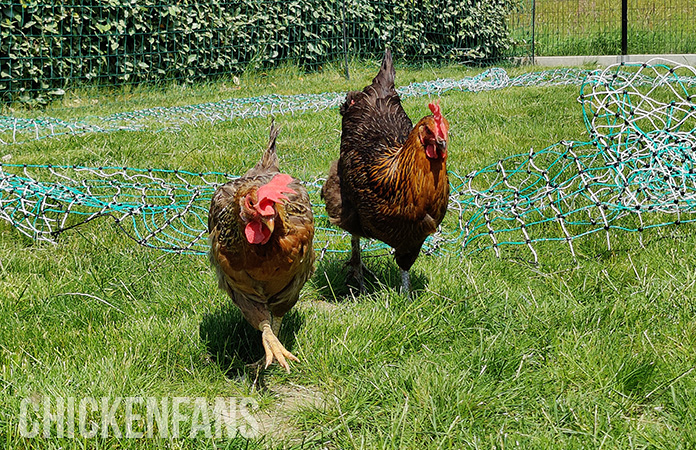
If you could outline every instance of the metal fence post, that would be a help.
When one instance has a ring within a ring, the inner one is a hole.
[[[347,39],[346,16],[346,6],[345,4],[346,0],[342,0],[342,20],[343,42],[343,49],[344,57],[345,71],[346,79],[348,80],[350,79],[348,63],[347,46]]]
[[[628,19],[627,15],[628,5],[627,7],[628,0],[622,0],[622,7],[621,30],[621,55],[624,56],[628,54],[627,49],[627,37]]]
[[[532,0],[531,24],[531,60],[532,64],[535,64],[535,0]]]

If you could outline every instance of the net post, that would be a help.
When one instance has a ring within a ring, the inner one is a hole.
[[[536,0],[532,0],[531,23],[531,62],[533,66],[535,63],[535,18],[536,14],[535,3]]]
[[[345,0],[342,0],[342,21],[343,43],[343,48],[345,69],[346,80],[350,80],[349,70],[348,66],[347,43],[347,38],[346,15],[346,7]]]

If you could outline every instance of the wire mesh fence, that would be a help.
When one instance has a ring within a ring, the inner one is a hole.
[[[227,0],[205,3],[192,0],[146,0],[135,2],[95,2],[91,0],[69,0],[58,2],[39,0],[10,0],[0,5],[2,24],[0,28],[0,98],[6,101],[46,101],[62,95],[67,88],[82,84],[111,86],[144,83],[192,82],[251,69],[259,69],[288,63],[315,70],[330,62],[341,61],[347,57],[363,58],[381,55],[387,45],[405,62],[464,62],[496,59],[504,55],[510,46],[503,20],[517,0],[472,3],[467,0],[429,0],[425,1],[367,0]]]
[[[479,2],[468,0],[289,0],[225,0],[205,3],[194,0],[144,0],[136,2],[9,0],[0,3],[0,100],[4,103],[19,101],[36,107],[63,96],[67,90],[80,86],[116,86],[144,84],[190,83],[240,72],[291,63],[315,71],[330,63],[340,63],[349,58],[379,58],[387,45],[402,62],[414,64],[426,62],[431,64],[499,62],[503,58],[539,55],[619,54],[621,47],[621,0],[502,0]],[[696,53],[696,16],[692,0],[633,0],[628,3],[628,53]]]
[[[511,34],[516,42],[517,52],[536,56],[599,55],[619,55],[622,49],[622,0],[525,0],[520,10],[512,14],[509,19]],[[626,3],[627,35],[627,54],[661,54],[696,53],[696,14],[692,0],[631,0]]]

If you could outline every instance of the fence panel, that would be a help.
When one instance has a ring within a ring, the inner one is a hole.
[[[621,55],[621,42],[622,0],[525,0],[522,10],[510,17],[511,32],[518,45],[532,51],[532,33],[534,34],[533,51],[536,56],[601,55]],[[693,0],[628,0],[627,54],[639,54],[696,53],[696,10]]]

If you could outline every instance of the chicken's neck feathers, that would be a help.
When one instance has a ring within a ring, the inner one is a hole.
[[[387,151],[382,153],[384,158],[384,162],[378,165],[386,167],[391,174],[396,175],[403,174],[410,177],[416,175],[421,175],[444,166],[445,161],[440,159],[433,160],[427,157],[424,147],[418,137],[417,129],[414,129],[404,144],[391,146]]]

